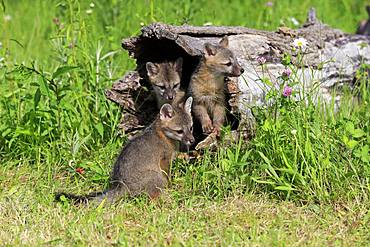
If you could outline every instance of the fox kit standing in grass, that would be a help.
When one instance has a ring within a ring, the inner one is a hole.
[[[145,192],[153,199],[159,196],[162,189],[165,188],[168,182],[171,162],[174,158],[180,142],[189,146],[194,142],[194,138],[192,134],[192,118],[191,113],[192,99],[190,96],[184,104],[178,107],[174,107],[169,104],[164,104],[161,108],[156,120],[139,136],[127,144],[121,152],[114,166],[111,177],[111,185],[109,189],[103,192],[96,192],[85,196],[81,196],[63,193],[57,194],[56,199],[60,201],[61,195],[71,199],[75,202],[86,202],[92,199],[96,201],[101,201],[106,198],[107,200],[112,202],[123,196],[134,196],[140,193]]]
[[[180,85],[182,73],[183,60],[180,56],[176,61],[172,61],[159,63],[147,62],[146,65],[147,75],[155,93],[158,105],[159,109],[164,103],[172,103],[175,101],[181,101],[185,94],[184,92],[180,90]]]
[[[218,45],[213,45],[207,42],[204,46],[204,55],[199,64],[197,69],[192,76],[190,82],[188,92],[193,98],[193,115],[201,124],[203,132],[207,134],[211,133],[213,130],[218,136],[225,119],[225,105],[224,83],[225,77],[236,77],[241,75],[244,71],[237,61],[233,53],[228,48],[228,39],[226,35],[219,43]]]

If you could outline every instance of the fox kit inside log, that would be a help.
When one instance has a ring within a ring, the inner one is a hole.
[[[192,99],[190,96],[183,105],[175,107],[165,103],[161,108],[156,120],[148,127],[144,130],[143,134],[130,141],[123,149],[117,159],[112,172],[110,180],[110,187],[106,191],[100,192],[95,192],[84,196],[62,193],[56,194],[56,199],[60,200],[62,196],[69,198],[76,203],[87,202],[91,200],[99,202],[106,198],[108,201],[113,202],[125,196],[131,197],[144,192],[148,194],[152,200],[159,196],[161,191],[168,183],[171,162],[174,158],[180,142],[181,143],[189,146],[194,142],[194,138],[192,134],[192,125],[193,123],[191,113]]]
[[[193,74],[191,78],[188,90],[188,94],[193,97],[193,115],[201,124],[203,132],[207,134],[214,132],[218,135],[225,119],[225,102],[224,85],[225,77],[239,77],[244,71],[238,62],[231,50],[228,49],[228,38],[226,35],[216,46],[207,42],[204,46],[204,54],[196,70]]]
[[[173,103],[174,100],[179,101],[182,96],[183,98],[184,93],[177,95],[180,91],[180,85],[182,73],[183,60],[180,56],[176,61],[168,61],[160,63],[147,62],[146,65],[147,75],[156,96],[157,103],[159,108],[166,103]]]

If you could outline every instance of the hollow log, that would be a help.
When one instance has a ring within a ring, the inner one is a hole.
[[[206,42],[215,43],[219,41],[221,37],[227,35],[229,39],[229,47],[234,53],[246,72],[238,78],[225,78],[228,97],[227,106],[230,114],[227,118],[237,124],[231,127],[248,139],[253,132],[254,122],[251,107],[266,104],[265,97],[270,87],[261,80],[262,76],[268,76],[271,81],[276,81],[286,67],[281,63],[285,52],[292,55],[291,63],[298,66],[297,52],[292,51],[292,44],[295,39],[302,38],[307,39],[308,47],[304,51],[304,58],[301,62],[296,75],[302,83],[293,89],[301,93],[310,91],[320,102],[331,101],[333,90],[340,91],[343,85],[353,86],[356,71],[362,63],[370,63],[370,37],[363,35],[351,35],[330,27],[316,19],[315,12],[312,8],[308,15],[306,23],[296,31],[283,26],[274,32],[250,29],[245,27],[211,26],[176,26],[159,23],[154,23],[143,27],[139,36],[122,40],[122,45],[136,61],[137,66],[135,71],[130,71],[121,79],[114,83],[113,87],[106,91],[106,97],[122,106],[122,121],[120,126],[127,134],[132,135],[152,121],[157,111],[156,106],[150,92],[150,86],[146,79],[145,62],[152,62],[175,59],[182,56],[184,60],[183,70],[182,87],[186,88],[203,52],[203,47]],[[262,67],[259,63],[259,57],[263,57],[266,62]],[[339,106],[340,100],[340,95],[335,97],[335,103]]]

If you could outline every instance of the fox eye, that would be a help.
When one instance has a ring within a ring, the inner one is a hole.
[[[177,84],[173,86],[176,88],[179,88],[180,84]]]
[[[165,88],[165,86],[159,86],[158,84],[158,88],[162,89],[163,91]]]
[[[232,62],[229,62],[224,65],[228,66],[232,66]]]
[[[176,133],[179,134],[183,134],[183,130],[177,130]]]

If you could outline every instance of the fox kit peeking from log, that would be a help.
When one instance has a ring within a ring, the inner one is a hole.
[[[170,103],[186,95],[180,89],[180,85],[182,73],[183,60],[180,56],[176,61],[168,61],[160,63],[147,62],[146,65],[147,75],[155,93],[158,105],[158,109],[165,103]],[[181,93],[178,95],[179,91]]]
[[[148,127],[144,130],[143,134],[130,141],[123,149],[117,159],[112,172],[110,180],[110,187],[107,191],[93,193],[83,196],[62,193],[56,194],[56,199],[60,200],[62,196],[69,198],[76,203],[88,202],[90,200],[99,202],[105,199],[111,203],[125,196],[134,196],[144,192],[148,194],[150,198],[155,199],[160,195],[161,191],[168,183],[171,162],[174,158],[180,142],[189,146],[194,142],[194,138],[192,134],[192,126],[193,124],[191,112],[192,102],[192,97],[189,97],[184,104],[178,107],[174,107],[169,104],[164,104],[161,108],[156,120]]]
[[[225,119],[225,102],[224,85],[225,77],[239,77],[244,71],[242,67],[239,64],[231,50],[228,49],[228,37],[226,36],[221,39],[218,45],[214,45],[207,42],[204,46],[204,55],[201,60],[196,71],[194,73],[191,78],[188,90],[189,95],[193,96],[193,115],[201,124],[203,132],[207,135],[214,131],[218,136]]]

